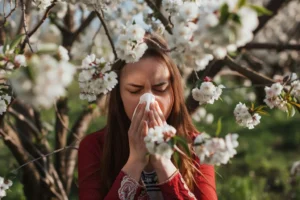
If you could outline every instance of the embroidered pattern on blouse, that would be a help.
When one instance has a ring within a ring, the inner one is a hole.
[[[138,195],[138,200],[150,200],[150,198],[146,190],[147,189],[142,189],[142,190],[139,196]]]
[[[181,182],[183,183],[184,187],[188,192],[188,195],[192,198],[196,200],[197,200],[193,193],[190,191],[183,178],[179,172]]]
[[[122,180],[121,185],[118,191],[119,198],[122,200],[133,200],[135,196],[138,185],[136,181],[127,175],[125,175]]]

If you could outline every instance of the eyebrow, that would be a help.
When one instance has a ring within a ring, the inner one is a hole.
[[[169,82],[165,81],[162,81],[164,82],[161,82],[152,86],[156,87],[161,86],[166,84]],[[127,84],[134,87],[142,88],[144,86],[135,84],[132,83]]]

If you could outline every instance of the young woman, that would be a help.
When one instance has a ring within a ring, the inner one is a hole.
[[[149,47],[138,62],[127,64],[123,61],[119,61],[113,66],[113,70],[118,74],[118,84],[111,92],[107,98],[108,110],[107,126],[103,129],[87,136],[80,142],[78,162],[80,200],[105,199],[149,199],[160,200],[177,199],[181,200],[192,199],[217,200],[215,184],[214,166],[201,164],[194,154],[192,159],[181,155],[181,166],[174,165],[173,158],[169,159],[156,155],[148,155],[143,138],[147,135],[148,128],[162,125],[165,121],[177,129],[176,134],[186,138],[191,144],[197,132],[187,111],[183,95],[183,89],[179,70],[165,50],[168,48],[164,40],[156,35],[148,34],[145,41]],[[152,93],[155,97],[156,102],[151,104],[150,111],[145,111],[145,104],[139,104],[140,96],[145,93]],[[132,112],[138,107],[134,116]]]

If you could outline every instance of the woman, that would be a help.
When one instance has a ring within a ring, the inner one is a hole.
[[[180,167],[174,164],[173,159],[169,159],[156,155],[149,156],[143,139],[147,134],[148,128],[162,125],[165,121],[177,129],[176,134],[186,138],[191,144],[197,132],[187,111],[184,100],[180,74],[178,69],[171,59],[166,50],[168,48],[164,40],[153,34],[147,34],[145,41],[149,47],[138,62],[127,64],[123,61],[119,61],[112,68],[118,75],[119,84],[112,90],[107,99],[108,109],[107,124],[105,128],[85,137],[80,144],[78,161],[79,187],[80,199],[84,200],[91,199],[153,199],[157,200],[164,199],[198,199],[213,200],[217,199],[215,185],[215,178],[213,166],[203,164],[199,165],[199,161],[195,156],[191,159],[182,155]],[[156,102],[151,104],[150,111],[145,111],[145,104],[139,104],[140,96],[145,93],[152,93],[155,97]],[[138,107],[134,116],[132,112]]]

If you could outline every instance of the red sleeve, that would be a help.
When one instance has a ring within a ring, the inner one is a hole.
[[[199,164],[199,158],[194,155],[194,164],[200,172],[196,172],[196,175],[194,177],[195,181],[194,188],[193,192],[191,192],[181,175],[178,171],[165,182],[158,185],[163,193],[164,200],[170,200],[174,199],[181,200],[217,200],[214,165]],[[196,133],[193,136],[193,140],[197,134]]]
[[[194,190],[192,193],[186,184],[179,171],[178,171],[167,181],[163,183],[159,184],[159,186],[162,192],[164,199],[165,200],[170,200],[174,199],[181,200],[217,200],[214,172],[214,167],[209,165],[203,165],[205,164],[201,165],[200,166],[200,172],[204,175],[198,175],[194,177],[197,183],[198,184],[194,186]]]
[[[100,190],[101,186],[100,181],[101,176],[100,171],[102,152],[104,141],[104,130],[97,132],[93,133],[85,137],[81,142],[79,146],[78,159],[78,171],[79,199],[82,200],[100,200],[101,195]],[[129,176],[122,171],[121,170],[119,174],[116,178],[110,190],[104,199],[104,200],[131,199],[138,199],[146,198],[147,193],[145,187],[141,185]]]

